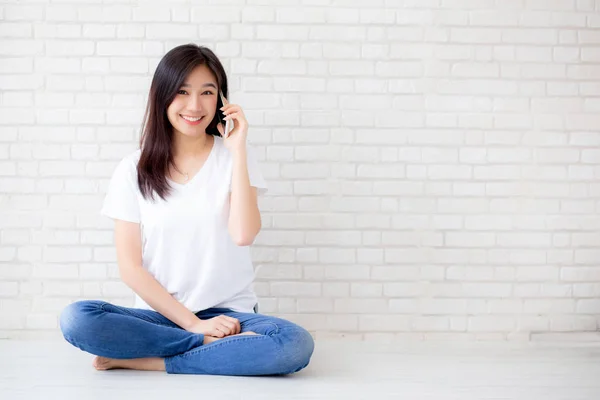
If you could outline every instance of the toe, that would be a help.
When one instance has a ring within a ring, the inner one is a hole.
[[[96,368],[98,370],[107,370],[109,367],[109,360],[103,357],[98,356],[94,359],[93,364],[94,368]]]

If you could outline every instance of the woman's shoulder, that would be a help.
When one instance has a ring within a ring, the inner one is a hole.
[[[137,165],[140,159],[142,150],[140,149],[136,149],[136,150],[129,153],[124,156],[121,161],[123,163],[127,163],[128,165],[132,165],[137,168]]]
[[[214,146],[213,150],[220,153],[227,150],[224,144],[224,139],[220,136],[213,135],[214,142],[213,146]]]
[[[141,156],[142,149],[137,149],[126,155],[125,156],[123,159],[126,159],[132,161],[136,166]]]
[[[137,175],[137,167],[141,154],[141,148],[131,152],[122,157],[118,163],[115,169],[115,173],[118,173],[130,175]]]
[[[219,136],[214,136],[214,142],[212,151],[217,159],[219,163],[227,163],[231,159],[231,155],[229,151],[226,147],[224,143],[223,138]]]

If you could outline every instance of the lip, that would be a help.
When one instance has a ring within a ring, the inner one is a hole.
[[[190,121],[186,120],[181,114],[179,115],[186,124],[191,125],[197,125],[201,123],[203,121],[204,117],[203,115],[200,120],[196,121]]]

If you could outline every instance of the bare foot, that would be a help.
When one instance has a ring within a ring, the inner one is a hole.
[[[204,338],[203,344],[206,345],[221,339],[245,335],[259,335],[256,333],[251,331],[247,331],[239,334],[234,335],[230,335],[223,338],[214,337],[205,335]]]
[[[165,371],[164,359],[160,358],[149,358],[127,359],[114,359],[98,356],[93,361],[93,367],[100,371],[115,369],[130,369],[152,371]]]
[[[94,368],[98,370],[108,370],[116,367],[113,362],[114,360],[109,358],[98,356],[94,358],[93,363]]]
[[[120,368],[125,369],[147,370],[154,371],[165,371],[164,360],[160,358],[121,359],[113,359],[100,356],[96,356],[93,361],[93,366],[96,370],[101,371]],[[203,343],[205,345],[224,338],[219,338],[205,335]],[[239,334],[226,336],[226,338],[245,335],[258,335],[256,332],[248,331]]]

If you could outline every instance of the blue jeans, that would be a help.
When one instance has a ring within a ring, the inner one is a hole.
[[[203,346],[204,335],[188,332],[156,311],[117,306],[103,301],[90,300],[72,303],[63,310],[60,317],[60,327],[64,337],[68,342],[82,350],[100,356],[117,359],[126,359],[156,357],[164,358],[166,372],[174,374],[254,375],[278,375],[294,373],[307,366],[314,349],[313,337],[303,328],[286,320],[254,313],[242,313],[223,308],[213,308],[195,313],[201,319],[208,319],[222,314],[238,319],[241,325],[242,332],[251,331],[259,334],[226,337]]]

